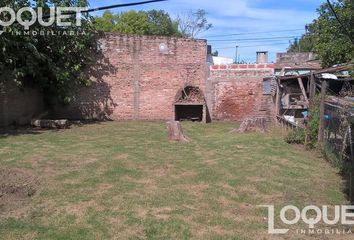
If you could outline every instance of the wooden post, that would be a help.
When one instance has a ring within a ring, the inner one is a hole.
[[[321,86],[321,95],[320,110],[319,129],[318,138],[318,142],[322,143],[324,139],[324,124],[325,106],[325,101],[327,89],[327,84],[328,86],[327,80],[323,80]]]
[[[310,132],[310,122],[313,116],[311,114],[311,102],[315,96],[316,94],[316,81],[315,76],[313,72],[311,72],[311,74],[309,84],[309,98],[308,115],[308,122],[306,128],[307,129],[305,137],[305,145],[307,146],[310,140],[309,137],[308,133]]]
[[[203,106],[203,113],[202,122],[206,124],[207,122],[207,107],[205,103]]]
[[[311,101],[315,96],[316,94],[316,81],[314,73],[311,73],[310,82],[310,92],[309,97]]]
[[[350,172],[349,175],[349,198],[351,203],[353,203],[353,187],[352,185],[353,181],[352,176],[352,172]]]
[[[307,94],[302,80],[301,78],[298,78],[298,82],[300,86],[300,88],[304,97],[304,98],[308,105],[309,105],[309,102]]]
[[[278,121],[277,117],[280,116],[281,104],[281,97],[282,95],[280,85],[280,81],[281,80],[277,79],[277,86],[276,101],[276,122],[278,122]]]

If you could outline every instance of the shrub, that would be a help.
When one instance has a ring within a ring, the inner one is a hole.
[[[298,128],[294,130],[288,133],[289,134],[285,137],[285,141],[290,144],[304,144],[305,142],[306,135],[305,130],[301,128]]]
[[[296,129],[288,133],[289,134],[285,137],[285,141],[290,144],[303,144],[307,147],[312,149],[312,148],[316,147],[318,137],[318,133],[320,116],[320,97],[321,96],[317,95],[311,100],[310,105],[310,109],[308,117],[308,121],[307,125],[305,129],[299,128]]]
[[[320,104],[321,98],[320,100],[320,95],[317,95],[311,100],[310,105],[309,118],[308,125],[306,129],[307,140],[306,143],[308,147],[313,148],[316,146],[318,138],[320,117]]]

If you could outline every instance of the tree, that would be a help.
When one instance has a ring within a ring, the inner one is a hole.
[[[54,24],[50,27],[44,27],[36,23],[30,27],[29,32],[36,32],[37,34],[21,35],[13,34],[24,30],[23,26],[16,23],[2,30],[6,31],[0,37],[0,70],[2,73],[6,70],[7,74],[12,76],[19,87],[30,85],[39,87],[43,91],[47,104],[54,98],[66,103],[70,102],[71,98],[71,89],[73,85],[82,84],[89,85],[89,80],[81,78],[81,74],[83,70],[92,60],[92,54],[96,49],[95,32],[90,21],[92,19],[88,16],[84,14],[81,27],[73,26],[64,28]],[[12,8],[16,11],[23,6],[44,7],[44,15],[49,14],[49,6],[78,6],[83,7],[88,5],[87,0],[76,0],[72,1],[62,0],[43,0],[35,2],[28,0],[19,0],[13,1],[5,0],[4,5]],[[76,32],[80,31],[80,34],[53,35],[39,34],[41,32],[47,33],[49,30],[57,33],[65,31],[67,33],[71,31]],[[75,17],[71,17],[70,21],[75,22]],[[6,13],[2,13],[6,16],[1,16],[7,18]]]
[[[352,41],[354,41],[354,33],[353,29],[354,23],[354,1],[350,0],[340,0],[332,6],[338,17],[337,20],[328,3],[322,4],[318,10],[319,16],[310,26],[313,32],[315,44],[315,51],[321,59],[324,67],[332,66],[332,65],[350,61],[354,59],[354,45]],[[339,21],[344,24],[342,26]]]
[[[337,64],[348,62],[354,60],[354,28],[353,30],[354,22],[354,0],[338,0],[338,2],[334,3],[333,8],[337,16],[334,13],[328,3],[322,4],[318,9],[319,17],[308,26],[308,34],[305,35],[298,41],[293,42],[288,49],[289,52],[296,52],[300,47],[302,51],[313,51],[318,55],[322,62],[323,67],[328,67]]]
[[[147,12],[146,12],[148,19],[149,26],[148,35],[172,36],[181,36],[181,35],[178,30],[178,24],[177,22],[172,20],[168,13],[167,13],[162,10],[156,11],[158,10],[152,10]]]
[[[289,47],[288,50],[289,53],[294,52],[313,52],[314,50],[314,40],[313,35],[309,34],[304,34],[300,39],[296,39],[292,42],[291,42]]]
[[[207,18],[206,17],[207,14],[205,10],[200,9],[196,11],[190,11],[180,14],[177,16],[177,20],[182,36],[187,37],[194,38],[199,34],[208,30],[212,28],[212,24],[208,22]]]
[[[149,28],[148,18],[146,13],[144,12],[143,12],[130,11],[119,14],[117,17],[117,22],[114,28],[114,31],[117,32],[131,34],[137,34],[142,35],[147,33]]]
[[[114,31],[116,25],[118,21],[118,16],[113,14],[111,11],[108,10],[103,13],[102,17],[97,17],[93,20],[95,20],[95,24],[94,22],[96,29],[97,29],[104,32],[110,32]]]
[[[102,17],[96,17],[94,23],[97,30],[105,32],[117,32],[130,34],[149,35],[174,36],[180,36],[177,23],[171,20],[169,14],[163,11],[152,10],[147,12],[143,11],[136,12],[136,11],[123,12],[118,14],[113,14],[112,12],[108,11],[105,12]]]
[[[219,52],[217,50],[211,53],[211,55],[215,57],[218,57],[219,56]]]

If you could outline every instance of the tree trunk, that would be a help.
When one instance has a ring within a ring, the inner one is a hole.
[[[233,132],[237,133],[254,132],[265,132],[267,131],[266,126],[266,119],[264,118],[250,118],[243,121],[239,129],[236,129],[231,132]]]
[[[70,126],[70,122],[67,120],[32,120],[31,123],[32,126],[35,127],[49,129],[64,129],[69,127]]]
[[[168,122],[167,123],[168,133],[169,141],[183,142],[187,143],[190,142],[188,138],[184,135],[180,122],[176,121],[170,121]]]

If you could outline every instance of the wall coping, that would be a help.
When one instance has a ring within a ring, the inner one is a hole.
[[[198,39],[181,37],[169,36],[148,35],[129,34],[112,32],[111,32],[104,32],[100,34],[101,38],[104,37],[104,38],[111,37],[126,38],[131,39],[150,40],[167,40],[172,41],[172,40],[188,42],[194,42],[207,43],[207,40],[205,39]]]
[[[235,70],[256,69],[275,69],[275,64],[231,64],[229,65],[214,65],[210,66],[210,69],[213,70]]]

